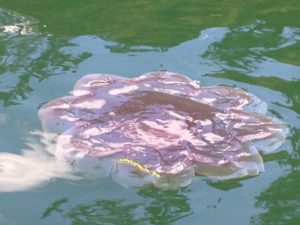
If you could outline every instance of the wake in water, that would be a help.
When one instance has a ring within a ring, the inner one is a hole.
[[[58,160],[54,155],[55,144],[51,142],[51,138],[43,136],[46,135],[39,131],[35,131],[30,134],[40,137],[38,142],[35,138],[28,138],[26,141],[28,148],[23,150],[21,155],[4,152],[0,152],[0,192],[7,192],[22,191],[37,187],[52,179],[61,177],[72,179],[77,179],[78,177],[74,175],[74,170],[68,162]]]

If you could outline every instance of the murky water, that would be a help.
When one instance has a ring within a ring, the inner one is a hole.
[[[296,1],[255,1],[248,4],[232,0],[222,4],[218,1],[141,1],[111,2],[91,0],[82,2],[56,1],[19,0],[9,1],[0,0],[0,144],[0,191],[0,224],[8,225],[55,224],[240,224],[298,224],[300,220],[299,176],[300,150],[300,4]],[[268,104],[268,114],[286,122],[290,129],[287,140],[277,153],[264,156],[266,171],[258,176],[247,179],[218,182],[199,176],[189,187],[174,190],[124,188],[108,177],[99,179],[88,177],[79,179],[75,176],[57,179],[57,172],[69,174],[70,165],[58,164],[52,154],[55,144],[44,139],[41,132],[41,125],[37,115],[38,108],[49,100],[67,95],[77,80],[87,73],[109,73],[132,77],[154,70],[168,70],[184,74],[204,85],[225,85],[241,88],[258,96]]]

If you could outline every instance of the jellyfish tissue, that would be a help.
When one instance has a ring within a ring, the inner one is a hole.
[[[183,187],[189,185],[196,176],[206,176],[215,179],[231,179],[257,175],[265,170],[261,154],[267,154],[276,151],[285,140],[287,126],[279,120],[266,116],[267,106],[264,102],[254,95],[240,89],[224,86],[210,86],[202,87],[199,83],[179,74],[166,71],[148,73],[134,78],[126,78],[109,74],[89,74],[77,81],[70,95],[53,100],[42,106],[38,113],[44,132],[57,134],[57,140],[55,156],[59,160],[67,161],[77,169],[83,171],[96,173],[102,176],[109,176],[126,187],[139,187],[151,184],[164,189]]]

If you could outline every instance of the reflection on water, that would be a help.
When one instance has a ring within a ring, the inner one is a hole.
[[[246,24],[252,24],[256,18],[263,20],[268,20],[271,26],[299,25],[299,13],[300,3],[296,0],[289,0],[289,4],[282,1],[273,1],[271,5],[269,0],[252,1],[250,5],[248,2],[233,0],[221,1],[213,0],[209,1],[199,0],[176,0],[172,1],[162,0],[158,0],[154,2],[150,0],[138,1],[140,0],[114,1],[98,0],[77,1],[71,5],[68,0],[55,1],[49,0],[43,0],[43,5],[36,0],[16,0],[12,1],[0,0],[2,6],[19,12],[25,15],[30,15],[36,18],[40,21],[41,30],[60,36],[100,35],[102,38],[112,40],[121,43],[119,50],[123,52],[130,46],[149,46],[160,47],[163,49],[173,46],[178,45],[183,42],[197,37],[199,31],[209,27],[237,27]],[[45,29],[42,25],[46,25]]]
[[[186,189],[175,190],[171,191],[164,191],[156,189],[146,189],[138,191],[138,194],[143,200],[133,203],[127,200],[121,199],[111,200],[113,199],[99,199],[92,202],[83,203],[70,207],[64,206],[69,203],[69,199],[63,198],[53,202],[44,212],[41,219],[46,219],[54,214],[58,214],[69,219],[72,225],[79,224],[95,224],[93,225],[102,224],[162,224],[167,225],[179,220],[192,214],[192,210],[189,205],[186,195]]]
[[[0,59],[1,63],[0,68],[0,104],[7,106],[14,104],[18,104],[27,97],[28,94],[33,91],[30,83],[43,80],[50,76],[61,74],[72,70],[81,62],[90,56],[88,53],[82,52],[74,55],[66,50],[66,47],[73,46],[67,39],[58,39],[38,33],[36,28],[34,27],[36,22],[30,18],[23,17],[16,13],[0,9],[0,18],[4,16],[5,20],[0,20]]]
[[[24,35],[36,33],[38,29],[37,26],[38,22],[36,19],[32,18],[25,17],[13,11],[5,10],[4,10],[0,8],[0,37],[5,37],[14,35],[19,34]]]
[[[147,189],[139,191],[139,195],[145,199],[147,203],[145,206],[145,220],[150,222],[150,224],[172,224],[172,223],[190,215],[193,213],[190,207],[188,199],[186,195],[188,189],[182,189],[171,191],[158,191],[155,189]]]
[[[248,74],[254,77],[269,76],[277,77],[278,78],[291,81],[299,78],[300,70],[299,66],[284,63],[272,58],[268,57],[268,53],[276,51],[292,46],[300,40],[300,29],[292,27],[285,27],[281,29],[272,28],[266,21],[256,21],[256,23],[238,28],[231,29],[221,41],[211,46],[208,51],[204,53],[205,58],[214,60],[223,70],[232,71],[239,73]]]
[[[257,201],[256,206],[262,208],[266,211],[259,215],[252,218],[252,224],[283,224],[281,225],[290,224],[298,224],[300,220],[300,205],[299,184],[298,182],[300,174],[299,169],[295,170],[286,176],[280,178],[273,183],[269,188],[265,190],[257,197]]]
[[[35,132],[31,135],[37,135],[40,139],[40,144],[37,140],[31,139],[27,140],[28,149],[24,149],[21,155],[14,154],[6,152],[0,152],[0,192],[6,192],[21,191],[30,189],[49,181],[54,178],[63,177],[73,179],[76,177],[72,175],[72,169],[69,165],[62,161],[58,161],[53,154],[55,145],[42,136],[43,134],[40,132]]]

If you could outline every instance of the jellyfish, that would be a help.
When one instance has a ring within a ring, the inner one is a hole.
[[[271,153],[277,150],[284,141],[287,133],[287,126],[279,120],[266,116],[267,104],[254,95],[240,89],[226,86],[200,86],[199,82],[192,80],[181,74],[165,71],[149,72],[136,78],[126,78],[109,74],[94,74],[86,75],[77,81],[70,95],[49,101],[39,109],[38,113],[44,132],[57,134],[55,155],[57,159],[67,161],[77,169],[87,173],[94,173],[104,176],[110,176],[125,187],[140,187],[151,184],[162,189],[172,189],[189,185],[196,176],[204,176],[221,180],[254,176],[264,171],[264,166],[261,154]]]

